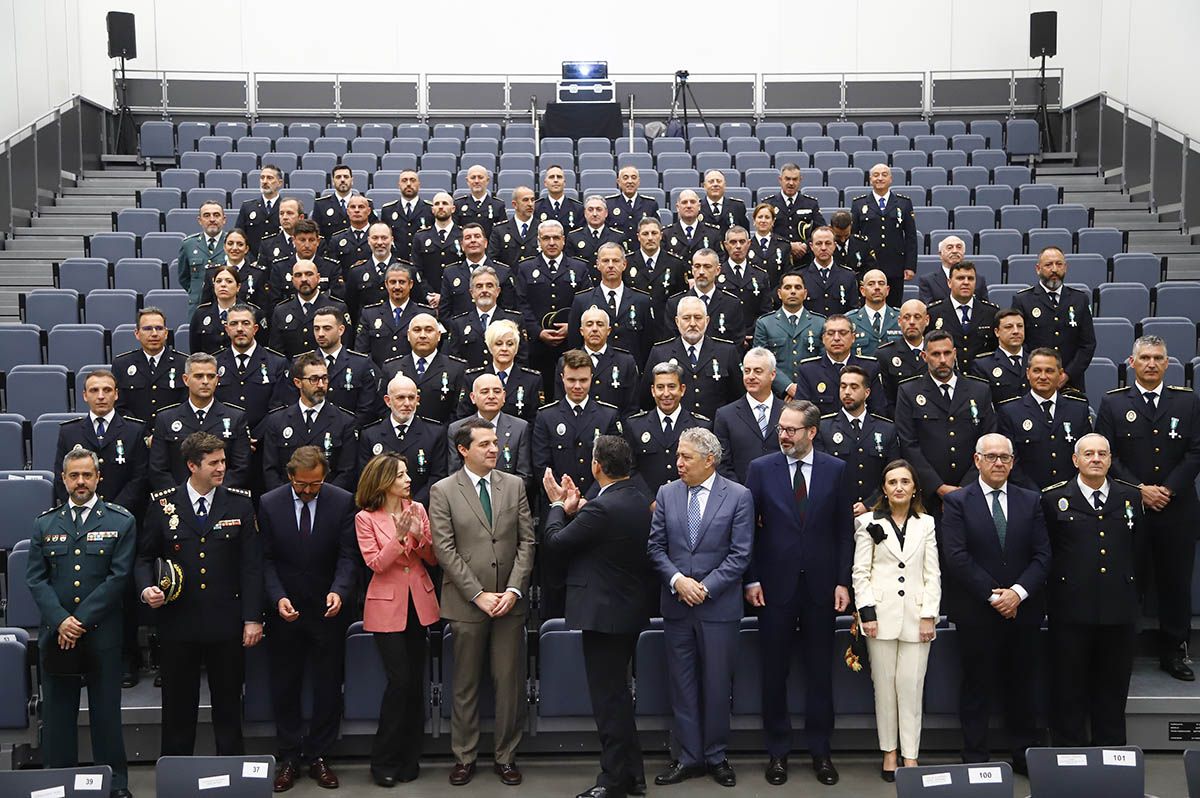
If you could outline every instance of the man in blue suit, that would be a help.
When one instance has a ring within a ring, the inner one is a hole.
[[[647,549],[652,565],[663,583],[661,599],[673,716],[673,738],[679,747],[679,758],[654,780],[657,785],[675,784],[708,773],[722,786],[733,787],[737,778],[726,757],[729,729],[733,665],[742,610],[741,580],[750,560],[754,519],[753,504],[749,490],[715,473],[722,456],[720,444],[712,432],[696,426],[681,433],[675,462],[680,479],[662,485],[657,494]]]
[[[845,462],[812,448],[821,421],[817,405],[805,400],[786,401],[776,429],[780,451],[751,461],[745,482],[753,497],[756,514],[754,559],[745,579],[745,599],[760,610],[759,635],[762,652],[762,709],[769,761],[764,777],[774,786],[787,781],[787,760],[792,738],[786,686],[794,636],[799,625],[806,686],[806,736],[815,775],[822,784],[835,785],[839,777],[831,759],[830,737],[833,727],[832,672],[835,614],[847,611],[853,548],[852,499]]]
[[[943,605],[957,629],[962,666],[960,717],[964,742],[962,756],[967,763],[989,761],[988,732],[992,690],[997,687],[1002,697],[1014,771],[1026,775],[1025,750],[1039,743],[1042,737],[1035,725],[1034,688],[1039,658],[1038,634],[1045,611],[1043,588],[1050,568],[1051,550],[1039,494],[1008,481],[1014,463],[1012,441],[999,433],[988,433],[976,442],[974,461],[980,477],[944,495],[940,533],[943,563]]]
[[[775,429],[784,403],[773,395],[772,384],[776,374],[775,355],[765,347],[754,347],[747,352],[742,361],[742,377],[745,395],[718,409],[714,424],[714,431],[722,445],[723,457],[718,469],[721,475],[745,484],[746,474],[750,461],[776,450]]]

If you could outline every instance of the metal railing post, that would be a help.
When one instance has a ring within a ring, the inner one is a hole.
[[[1151,212],[1157,214],[1157,202],[1155,192],[1155,173],[1157,152],[1158,120],[1151,118],[1150,123],[1149,166],[1149,193],[1148,200]]]
[[[1190,153],[1191,139],[1185,135],[1182,142],[1182,152],[1180,178],[1180,209],[1179,216],[1180,226],[1185,235],[1188,233],[1186,200],[1187,194],[1187,170]]]
[[[1121,153],[1121,185],[1122,193],[1128,193],[1128,179],[1126,170],[1127,160],[1128,133],[1129,111],[1129,105],[1122,104],[1123,109],[1122,126]]]

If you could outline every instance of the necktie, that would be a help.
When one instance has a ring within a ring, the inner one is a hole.
[[[553,278],[556,273],[557,263],[556,259],[550,259],[547,263],[549,272]]]
[[[1022,361],[1020,355],[1009,355],[1010,360],[1012,364],[1016,369],[1020,370],[1022,367]]]
[[[645,267],[647,272],[652,272],[653,268],[654,261],[653,257],[646,259]]]
[[[480,315],[481,325],[482,329],[486,330],[488,326],[490,314],[486,313]]]
[[[417,361],[416,367],[417,375],[419,376],[423,376],[425,372],[426,368],[426,358],[420,356]]]
[[[796,464],[793,479],[794,498],[796,503],[798,512],[803,524],[807,501],[807,487],[803,472],[803,463],[799,461]]]
[[[488,482],[486,478],[481,478],[478,485],[480,500],[484,514],[489,524],[493,522],[492,511],[492,506],[488,486]]]
[[[561,206],[559,201],[553,201],[553,210],[556,215],[560,212]]]
[[[502,386],[506,386],[507,376],[507,371],[501,371],[497,374],[502,384]]]
[[[155,371],[157,366],[157,357],[151,356],[148,359],[149,367],[151,372]]]
[[[592,236],[594,240],[599,241],[600,237],[600,231],[598,230],[593,230],[592,232]]]
[[[222,324],[227,323],[227,318],[228,310],[220,310],[220,320]]]
[[[335,359],[333,355],[326,355],[327,370],[328,369],[331,375],[334,368]]]
[[[793,329],[797,327],[799,318],[798,315],[789,315],[789,320],[790,324]]]
[[[714,203],[711,206],[711,213],[714,218],[719,217],[720,211],[718,205]]]
[[[302,506],[299,523],[299,529],[301,538],[307,540],[311,535],[311,515],[308,502],[302,502]]]
[[[407,430],[407,425],[397,425],[395,429],[396,436],[398,441],[403,442],[405,438]]]
[[[265,210],[267,215],[269,216],[272,214],[274,206],[274,201],[269,201],[265,203]]]
[[[207,245],[208,253],[210,256],[214,254],[215,248],[215,238],[207,238]]]
[[[208,509],[206,505],[206,500],[203,496],[198,499],[195,513],[198,519],[204,520],[208,514]]]
[[[851,426],[853,430],[856,437],[860,436],[862,423],[860,419],[856,418],[851,420]]]
[[[582,406],[578,405],[573,405],[573,411],[574,415],[577,419],[581,415],[582,411]]]
[[[961,316],[961,326],[965,332],[970,327],[970,310],[969,306],[963,305],[959,308]]]
[[[1102,492],[1099,490],[1095,490],[1092,495],[1094,508],[1097,510],[1103,510],[1103,504]]]
[[[74,514],[74,522],[76,529],[80,529],[83,519],[83,515],[87,508],[84,506],[74,506],[72,510]]]
[[[1143,397],[1151,412],[1156,411],[1156,401],[1157,397],[1155,393],[1147,391],[1143,393]]]
[[[882,330],[882,313],[875,313],[872,324],[872,328],[875,335],[877,337],[881,336]]]
[[[690,364],[694,369],[698,364],[698,360],[695,346],[688,346],[688,351]]]
[[[699,499],[700,491],[704,490],[701,485],[689,488],[689,497],[687,511],[687,518],[689,547],[694,549],[697,543],[701,520],[701,511]]]
[[[441,243],[444,244],[447,239],[448,231],[444,229],[438,231],[439,238]]]
[[[340,204],[343,211],[344,213],[346,210],[346,206],[347,204],[345,199],[340,199]]]
[[[312,303],[306,302],[301,302],[301,309],[304,316],[307,317],[309,314]]]
[[[520,236],[522,240],[525,239],[528,233],[528,222],[522,222],[520,228]]]
[[[402,316],[402,308],[393,308],[394,325],[398,328],[401,324]]]
[[[765,252],[768,246],[768,239],[764,237],[759,239],[760,250]]]
[[[709,304],[711,296],[707,294],[705,294],[701,296],[701,297],[707,307],[708,303]]]
[[[1001,490],[993,490],[991,508],[993,518],[1001,548],[1004,548],[1006,539],[1007,523],[1000,501]]]
[[[886,197],[879,197],[879,209],[881,214],[886,212]]]
[[[735,276],[740,283],[744,278],[744,267],[740,265],[736,265],[733,269]]]
[[[314,423],[316,414],[315,410],[311,409],[305,410],[306,426],[310,431]]]
[[[818,267],[819,276],[822,283],[828,283],[829,279],[829,274],[830,270],[828,268],[824,268]]]
[[[793,207],[794,197],[785,195],[785,202],[786,206],[789,210]]]
[[[948,403],[952,401],[952,397],[950,385],[947,383],[940,386],[946,401]]]
[[[692,238],[694,229],[692,225],[685,226],[685,234],[686,238],[690,240]]]
[[[757,421],[761,436],[765,438],[767,433],[767,424],[766,405],[761,403],[756,406]]]
[[[664,434],[669,435],[673,432],[673,424],[672,420],[670,416],[665,416],[663,423],[663,430]]]
[[[1049,297],[1051,304],[1054,309],[1057,309],[1059,305],[1059,296],[1057,292],[1049,292]]]
[[[1046,400],[1041,403],[1041,405],[1045,418],[1048,423],[1053,421],[1052,408],[1052,403],[1050,400]]]
[[[105,419],[101,417],[96,419],[96,435],[98,438],[102,438],[106,431],[106,424]]]
[[[248,363],[248,356],[244,354],[240,354],[235,357],[237,357],[238,365],[238,369],[240,373],[244,373],[246,371]]]
[[[203,425],[205,418],[206,414],[206,410],[196,410],[195,414],[197,418],[198,423]]]
[[[595,353],[589,353],[592,361],[594,373],[599,366],[599,355]]]
[[[608,307],[611,313],[615,316],[617,312],[616,294],[615,290],[608,290]]]
[[[412,212],[412,202],[406,202],[404,206],[406,216],[411,218]]]

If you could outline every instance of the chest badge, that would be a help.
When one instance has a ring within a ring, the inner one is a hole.
[[[644,431],[641,436],[641,441],[644,443],[649,443],[652,437],[650,431]]]
[[[1057,506],[1060,511],[1067,511],[1069,507],[1069,503],[1067,498],[1063,497],[1058,500]]]
[[[564,436],[566,433],[566,425],[560,422],[556,428],[556,433],[560,436]]]
[[[1022,429],[1028,432],[1033,429],[1033,421],[1030,419],[1025,419],[1022,424]]]
[[[835,444],[841,444],[844,439],[843,433],[839,432],[835,432],[832,439]]]
[[[1131,409],[1125,414],[1126,421],[1131,423],[1137,420],[1137,412]]]
[[[1003,374],[1003,370],[1000,366],[996,366],[992,372],[993,377],[1000,378]]]
[[[1039,307],[1034,307],[1031,311],[1031,315],[1035,318],[1040,318],[1042,314],[1042,309]]]
[[[914,400],[917,405],[924,407],[927,402],[926,397],[922,394],[917,394]]]
[[[137,372],[137,366],[134,364],[127,367],[127,375],[134,376]]]

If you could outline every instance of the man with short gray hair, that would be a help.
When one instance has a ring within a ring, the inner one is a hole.
[[[471,223],[480,225],[483,230],[485,244],[493,226],[507,220],[507,214],[504,202],[489,192],[492,174],[484,166],[476,164],[467,169],[466,180],[469,193],[456,201],[456,207],[453,214],[455,223],[464,228]]]
[[[777,449],[775,430],[784,405],[773,394],[772,386],[776,373],[775,354],[763,347],[754,347],[747,352],[741,362],[741,380],[746,393],[718,409],[714,422],[714,431],[722,445],[723,458],[718,469],[722,475],[744,484],[747,470],[752,460],[773,452]]]
[[[585,200],[583,213],[584,217],[584,224],[568,232],[566,250],[574,256],[591,265],[595,265],[597,255],[601,246],[608,243],[616,244],[624,252],[626,239],[623,232],[607,225],[608,209],[605,201],[600,195],[592,195]]]
[[[949,286],[952,268],[963,261],[967,254],[966,245],[959,236],[951,235],[942,239],[938,244],[937,253],[940,259],[940,269],[921,276],[918,281],[918,298],[927,305],[936,301],[949,300],[951,292]],[[975,288],[975,297],[988,301],[988,284],[985,276],[978,273]]]
[[[643,406],[649,406],[650,386],[649,370],[657,363],[668,362],[680,365],[684,371],[684,382],[687,387],[684,397],[684,406],[695,415],[713,418],[718,408],[731,401],[738,395],[741,385],[739,377],[740,363],[739,349],[734,344],[706,335],[710,328],[710,319],[702,299],[686,295],[678,303],[675,322],[680,334],[673,338],[655,345],[651,350],[643,376],[642,388]]]
[[[540,371],[545,385],[552,385],[555,361],[567,348],[568,325],[567,317],[575,295],[578,291],[591,287],[592,281],[588,265],[564,252],[564,225],[553,219],[540,221],[537,233],[541,253],[518,263],[514,277],[518,304],[525,315],[525,328],[530,344],[530,365]]]

